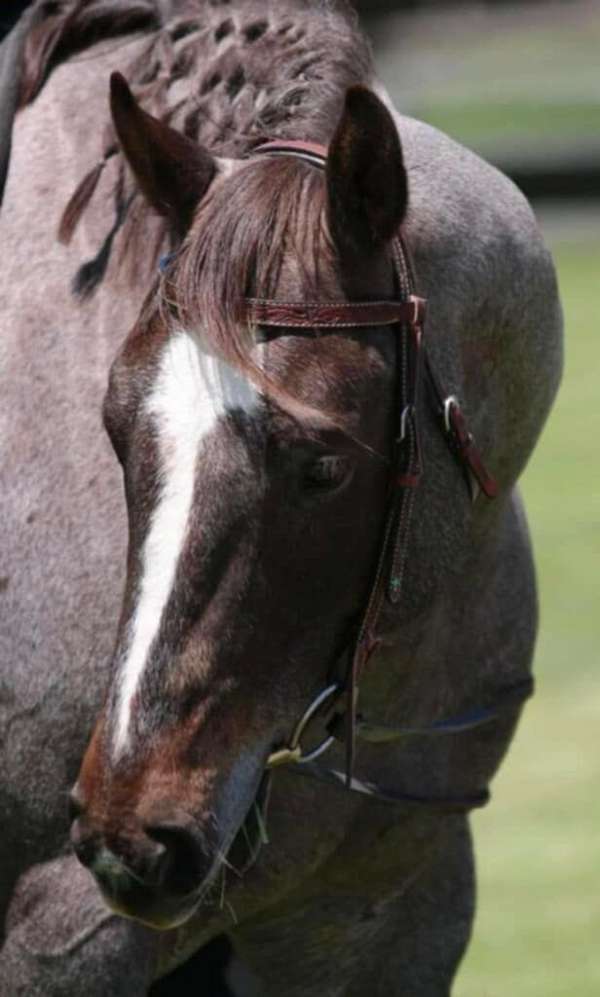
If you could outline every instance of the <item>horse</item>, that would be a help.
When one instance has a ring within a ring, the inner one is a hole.
[[[368,993],[446,996],[469,940],[475,911],[475,877],[469,811],[484,802],[530,691],[537,612],[533,558],[517,483],[551,407],[561,373],[561,313],[554,268],[529,205],[508,178],[439,131],[398,113],[375,75],[371,52],[349,5],[341,0],[37,0],[21,33],[18,102],[1,213],[4,401],[2,628],[2,815],[0,992],[31,997],[219,993],[354,997]]]

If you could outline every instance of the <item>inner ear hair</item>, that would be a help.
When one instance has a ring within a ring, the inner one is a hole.
[[[392,116],[380,99],[370,89],[356,85],[347,91],[342,115],[330,145],[326,171],[328,198],[328,222],[332,237],[342,252],[349,250],[361,251],[382,246],[389,242],[398,231],[405,215],[408,201],[408,187],[399,135]]]
[[[216,162],[208,151],[168,125],[144,111],[137,102],[123,76],[114,72],[111,77],[111,111],[115,129],[125,157],[143,194],[157,213],[168,217],[180,234],[188,228],[197,205],[204,195],[216,172]]]

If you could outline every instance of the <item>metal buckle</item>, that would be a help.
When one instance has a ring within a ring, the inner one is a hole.
[[[454,431],[450,420],[452,407],[460,408],[457,395],[450,395],[444,400],[443,407],[445,429],[448,434],[452,434]]]
[[[424,302],[425,300],[415,295],[411,295],[405,300],[413,306],[413,313],[409,320],[409,324],[414,328],[422,325]]]
[[[400,423],[400,434],[397,442],[402,443],[406,437],[407,433],[407,424],[409,419],[414,417],[415,411],[415,406],[411,404],[406,405],[401,414]]]
[[[308,707],[298,722],[293,732],[288,746],[270,753],[265,766],[271,768],[290,763],[303,764],[313,761],[326,751],[335,740],[333,735],[326,736],[320,744],[310,752],[304,753],[300,742],[302,736],[307,726],[322,705],[339,692],[340,686],[336,682],[327,687],[318,694]]]

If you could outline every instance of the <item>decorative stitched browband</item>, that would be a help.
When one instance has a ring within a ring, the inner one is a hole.
[[[289,763],[297,763],[292,770],[389,802],[439,812],[463,812],[485,804],[490,796],[487,788],[461,798],[421,798],[385,789],[377,784],[353,778],[356,737],[375,743],[386,743],[412,736],[456,734],[494,721],[507,710],[514,710],[532,694],[534,681],[530,678],[497,693],[493,706],[476,709],[467,714],[437,722],[426,728],[392,728],[369,724],[357,715],[358,681],[366,663],[380,643],[378,625],[384,603],[397,604],[401,596],[415,492],[423,474],[418,413],[424,371],[430,396],[448,445],[462,468],[474,502],[480,490],[490,500],[498,494],[498,484],[486,469],[456,395],[446,392],[433,367],[423,341],[426,301],[414,293],[414,277],[404,242],[399,235],[391,245],[399,298],[395,300],[373,301],[288,302],[268,299],[246,298],[247,320],[255,326],[289,329],[335,329],[389,326],[396,329],[399,404],[396,435],[391,461],[389,497],[379,556],[367,605],[340,674],[339,661],[330,673],[328,684],[316,697],[299,720],[287,746],[270,754],[266,769]],[[272,141],[254,149],[251,155],[293,156],[325,169],[327,148],[303,141]],[[314,762],[338,739],[346,742],[345,773],[323,768]],[[317,715],[327,718],[327,735],[315,749],[304,753],[301,742],[305,729]],[[343,697],[347,706],[342,714],[333,710]],[[262,806],[257,808],[257,821],[262,825]],[[265,802],[269,791],[261,792]]]
[[[277,327],[302,328],[351,328],[396,325],[423,325],[425,314],[425,300],[415,296],[403,301],[307,303],[289,303],[257,299],[246,299],[246,315],[252,324]]]

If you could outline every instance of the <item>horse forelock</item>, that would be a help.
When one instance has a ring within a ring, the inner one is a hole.
[[[339,297],[334,256],[325,226],[325,186],[322,174],[313,167],[293,159],[262,158],[247,163],[205,199],[195,223],[163,284],[163,294],[169,309],[174,308],[184,326],[190,330],[201,329],[215,352],[242,371],[260,387],[277,391],[276,384],[253,358],[255,339],[246,317],[245,297],[314,300]]]

